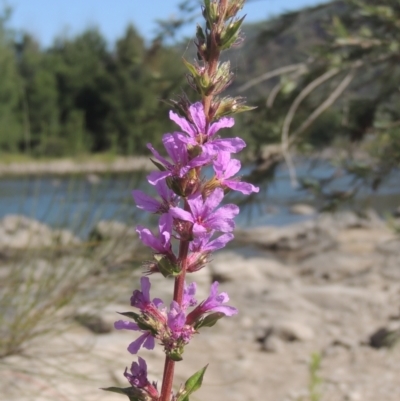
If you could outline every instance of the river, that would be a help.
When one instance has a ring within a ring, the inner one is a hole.
[[[10,214],[20,214],[36,219],[53,227],[68,228],[81,237],[86,237],[97,221],[107,219],[119,220],[132,225],[143,221],[147,216],[136,208],[131,196],[131,190],[137,188],[147,190],[151,189],[146,182],[144,173],[134,173],[130,174],[111,174],[95,177],[91,179],[84,175],[62,176],[10,177],[0,179],[0,217]],[[239,226],[275,225],[280,226],[313,217],[290,214],[290,208],[293,204],[305,203],[317,208],[321,206],[321,202],[308,192],[294,188],[291,184],[286,166],[282,165],[277,168],[274,181],[262,183],[260,193],[253,197],[246,203],[247,197],[235,194],[234,198],[228,197],[233,202],[239,204],[246,202],[242,207],[242,212],[237,220]],[[391,175],[376,194],[364,185],[352,201],[344,203],[340,208],[353,208],[372,207],[383,216],[400,206],[400,172],[398,171]],[[302,162],[297,167],[298,178],[311,177],[318,179],[323,179],[332,175],[333,167],[324,162],[310,170],[310,164]],[[329,189],[347,190],[352,188],[352,176],[343,176],[335,180]]]

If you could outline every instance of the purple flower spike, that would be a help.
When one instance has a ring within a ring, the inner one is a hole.
[[[159,180],[155,185],[157,192],[161,196],[161,201],[157,200],[150,196],[139,190],[133,190],[132,193],[133,197],[138,208],[145,210],[151,213],[167,213],[171,206],[176,206],[179,202],[179,198],[173,191],[169,189],[165,181],[166,180]]]
[[[151,384],[147,377],[147,365],[144,359],[138,356],[138,362],[133,362],[130,369],[131,373],[128,373],[126,368],[124,374],[124,375],[128,380],[132,387],[139,390],[139,394],[143,395],[143,399],[149,400],[148,395],[151,400],[158,400],[159,396],[157,388],[156,383]],[[136,399],[142,399],[142,397]]]
[[[130,369],[131,373],[128,373],[126,368],[124,375],[128,380],[131,385],[136,388],[143,388],[149,384],[149,382],[147,378],[147,365],[144,359],[140,357],[138,357],[138,364],[137,362],[133,362]]]
[[[213,230],[224,232],[232,232],[235,226],[233,219],[239,212],[239,209],[236,205],[230,204],[220,207],[217,211],[213,211],[221,202],[224,196],[222,188],[216,188],[204,201],[201,194],[194,195],[188,198],[188,203],[192,212],[188,212],[176,207],[170,209],[170,214],[176,218],[193,223],[193,234],[196,236],[203,235]]]
[[[131,299],[131,306],[137,307],[138,308],[142,310],[146,309],[147,305],[151,303],[150,296],[150,288],[151,286],[150,281],[148,277],[142,277],[140,281],[141,283],[141,291],[137,290],[134,291],[132,296]]]
[[[163,157],[153,148],[151,144],[147,145],[155,157],[164,167],[166,171],[155,171],[149,174],[147,178],[150,183],[154,185],[159,181],[169,177],[183,177],[191,169],[207,164],[210,160],[210,155],[202,154],[190,160],[189,159],[189,155],[183,135],[177,133],[173,134],[165,134],[163,137],[163,143],[168,154],[172,160],[172,163],[167,160]]]
[[[170,348],[174,343],[175,341],[182,342],[185,344],[189,343],[195,332],[191,326],[186,325],[186,315],[184,311],[176,301],[172,301],[170,306],[170,310],[168,313],[168,326],[171,332],[170,336],[173,341],[172,342],[169,340],[166,345],[166,349]]]
[[[185,285],[184,289],[182,305],[182,309],[185,310],[189,307],[195,306],[197,303],[197,301],[194,296],[195,296],[197,285],[195,282],[193,282],[187,286]]]
[[[114,323],[115,329],[120,330],[125,329],[144,332],[144,333],[127,347],[128,351],[132,354],[136,354],[142,346],[145,348],[150,350],[154,348],[155,342],[154,338],[149,332],[141,330],[137,324],[129,321],[120,320]]]
[[[186,319],[186,315],[177,302],[173,301],[172,301],[170,306],[170,310],[168,313],[168,321],[167,319],[168,326],[171,330],[175,338],[179,337],[180,334],[185,324]]]
[[[229,152],[219,152],[216,160],[213,165],[216,177],[222,186],[225,186],[233,190],[236,190],[248,195],[253,192],[259,192],[259,188],[249,183],[242,182],[237,179],[229,179],[232,177],[240,170],[241,166],[240,161],[235,159],[231,159]]]
[[[131,354],[137,354],[137,353],[141,347],[151,350],[154,349],[155,345],[155,340],[153,336],[148,332],[146,332],[143,334],[130,344],[127,349]]]
[[[197,102],[189,107],[189,111],[192,119],[193,120],[193,124],[189,122],[184,118],[180,116],[172,111],[170,111],[170,119],[180,126],[181,129],[192,138],[195,140],[192,144],[201,144],[204,143],[197,140],[199,136],[206,139],[215,135],[217,131],[223,128],[231,128],[234,124],[234,119],[229,117],[225,117],[214,123],[209,126],[208,130],[206,130],[206,119],[202,102]]]
[[[168,214],[164,214],[160,217],[159,224],[159,233],[158,237],[152,234],[150,230],[142,226],[138,225],[136,231],[139,235],[139,237],[143,244],[151,248],[156,252],[162,254],[171,254],[172,250],[171,249],[172,217]]]
[[[224,248],[227,243],[231,241],[234,237],[234,235],[229,233],[230,234],[224,234],[212,240],[211,238],[215,232],[211,232],[208,234],[200,237],[196,237],[190,244],[190,251],[192,252],[199,253],[203,252],[204,253],[209,253]]]
[[[203,313],[212,312],[210,311],[217,312],[221,312],[228,316],[232,316],[238,313],[238,311],[236,308],[229,306],[223,306],[222,304],[229,301],[229,297],[227,293],[223,292],[218,294],[219,283],[216,281],[211,285],[210,296],[203,302],[199,306]]]
[[[219,284],[217,281],[212,284],[209,297],[204,301],[197,306],[187,317],[186,324],[192,324],[199,320],[206,314],[213,312],[218,312],[222,313],[226,316],[232,316],[238,313],[237,309],[231,306],[221,304],[225,303],[229,301],[229,297],[227,293],[223,292],[218,295],[218,288]]]
[[[189,136],[182,140],[193,146],[202,145],[204,153],[210,155],[214,155],[221,151],[227,151],[232,153],[236,153],[243,149],[246,145],[242,139],[238,138],[230,138],[224,139],[214,138],[215,134],[221,129],[226,128],[231,128],[234,124],[234,119],[230,117],[224,117],[210,125],[207,130],[204,108],[201,102],[197,102],[189,107],[189,112],[193,123],[189,122],[185,118],[181,117],[172,111],[170,111],[170,119],[180,126],[183,132]]]

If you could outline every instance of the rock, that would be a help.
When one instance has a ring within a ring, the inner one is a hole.
[[[209,265],[211,274],[211,280],[221,282],[240,281],[244,280],[252,282],[265,282],[266,277],[273,280],[279,280],[287,281],[293,276],[288,269],[281,263],[271,258],[262,257],[247,258],[242,255],[235,252],[227,252],[216,253]]]
[[[236,230],[235,235],[236,241],[243,244],[251,244],[267,250],[276,252],[281,256],[285,256],[296,259],[303,259],[312,255],[334,248],[336,245],[336,241],[328,230],[314,221],[307,221],[284,227],[259,227],[247,230]]]
[[[267,350],[267,344],[271,345],[271,350],[275,345],[279,343],[273,339],[270,343],[268,342],[270,338],[275,338],[281,341],[288,342],[293,342],[295,341],[304,342],[312,340],[314,337],[314,333],[313,329],[304,323],[299,321],[293,320],[281,320],[277,321],[265,328],[258,327],[256,333],[257,335],[256,340],[263,344],[263,349]]]
[[[381,327],[372,334],[369,339],[369,345],[374,348],[378,349],[384,347],[390,348],[394,346],[400,339],[400,329],[392,329],[385,327]]]
[[[101,180],[101,179],[98,175],[91,173],[93,174],[88,174],[86,177],[86,179],[89,183],[94,185],[98,184]]]
[[[28,217],[16,215],[6,215],[0,222],[0,249],[6,250],[29,249],[38,249],[56,246],[61,246],[81,243],[80,239],[76,237],[68,230],[53,230],[46,225]]]
[[[400,255],[400,239],[397,237],[395,237],[390,240],[377,243],[376,250],[379,252],[386,255]]]
[[[315,215],[317,212],[315,208],[309,205],[305,204],[294,204],[290,209],[290,213],[300,215],[308,216]]]
[[[393,212],[393,214],[392,212],[393,217],[398,218],[400,218],[400,206],[398,206]]]
[[[299,265],[302,276],[309,276],[327,281],[339,281],[348,277],[352,277],[366,272],[374,266],[375,259],[370,257],[361,257],[356,255],[333,250],[323,253],[317,254],[303,261]]]
[[[134,227],[130,227],[122,223],[117,221],[107,220],[102,220],[97,223],[89,235],[91,239],[101,240],[112,239],[116,239],[129,236],[129,237],[133,237],[137,238],[137,234]]]
[[[272,332],[274,335],[287,342],[296,341],[303,341],[301,342],[312,340],[314,337],[314,331],[310,327],[305,324],[301,322],[287,320],[289,321],[282,321],[274,323],[272,327]]]
[[[335,213],[327,213],[321,214],[318,218],[318,222],[321,228],[329,231],[333,229],[335,230],[339,230],[355,228],[372,228],[383,227],[385,224],[376,212],[372,209],[368,209],[358,214],[352,211],[342,211]]]
[[[104,320],[101,316],[93,314],[85,313],[77,314],[74,318],[78,323],[87,328],[92,332],[96,334],[105,334],[109,333],[113,330],[113,326]]]
[[[368,289],[360,288],[353,288],[340,285],[327,285],[323,286],[305,286],[299,289],[299,292],[303,297],[326,311],[333,311],[343,313],[357,314],[360,310],[381,311],[387,301],[386,297],[382,293],[376,292],[372,292]]]
[[[360,393],[356,391],[352,391],[345,395],[345,400],[348,401],[361,401],[362,399],[362,397]]]
[[[267,352],[274,353],[281,353],[284,349],[284,344],[281,338],[278,337],[272,334],[272,335],[267,336],[264,340],[262,344],[262,349]]]

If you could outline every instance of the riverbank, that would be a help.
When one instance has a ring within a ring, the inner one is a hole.
[[[95,155],[75,159],[71,158],[48,160],[36,160],[29,158],[24,158],[16,160],[9,157],[4,157],[0,162],[0,177],[15,176],[24,176],[33,175],[37,176],[48,175],[60,175],[85,174],[125,173],[141,171],[148,171],[154,169],[154,166],[148,157],[142,156],[133,156],[127,157],[117,156],[115,157],[106,155],[102,156]]]
[[[309,365],[313,354],[319,354],[322,363],[315,373],[320,379],[319,392],[321,401],[398,401],[400,397],[398,378],[400,367],[400,348],[394,345],[400,338],[400,239],[374,213],[365,218],[347,212],[334,215],[322,215],[312,221],[294,224],[282,228],[270,227],[237,230],[234,245],[215,254],[209,266],[187,279],[198,282],[198,299],[206,298],[211,281],[220,280],[222,291],[228,291],[231,304],[239,308],[240,314],[236,317],[221,320],[212,330],[203,330],[185,350],[184,361],[177,365],[177,385],[185,381],[189,375],[210,362],[203,386],[196,397],[212,401],[223,400],[308,401],[311,376]],[[103,222],[98,224],[87,242],[52,229],[31,219],[10,216],[0,221],[0,255],[0,273],[4,283],[8,274],[20,288],[13,288],[17,298],[23,296],[24,280],[30,280],[29,291],[50,272],[64,278],[55,281],[54,294],[46,292],[44,299],[48,302],[58,293],[56,284],[69,285],[72,279],[79,279],[75,294],[77,307],[71,305],[56,312],[69,326],[58,336],[48,339],[37,337],[34,347],[25,347],[33,364],[27,380],[15,380],[26,376],[19,370],[27,360],[17,355],[6,357],[0,376],[1,401],[45,401],[53,399],[92,401],[118,401],[121,396],[101,392],[96,389],[113,385],[126,386],[122,372],[133,360],[125,349],[132,340],[132,333],[113,330],[113,322],[119,318],[115,311],[126,310],[132,290],[137,286],[141,272],[139,260],[147,260],[146,255],[140,255],[135,228],[116,222]],[[154,351],[141,354],[147,360],[151,379],[160,380],[164,356],[159,346]],[[166,299],[174,282],[153,274],[151,296]],[[16,271],[28,249],[31,253],[17,280]],[[114,291],[116,295],[112,301],[104,301]],[[94,306],[97,298],[102,299],[103,306]],[[55,248],[54,257],[49,259],[50,250]]]

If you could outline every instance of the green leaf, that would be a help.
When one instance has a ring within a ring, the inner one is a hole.
[[[118,312],[118,314],[128,317],[134,320],[135,322],[140,316],[140,315],[134,312]]]
[[[349,36],[349,34],[346,28],[343,24],[339,17],[335,16],[333,16],[333,25],[334,33],[340,38],[348,38]]]
[[[225,316],[225,314],[221,312],[217,312],[210,314],[196,324],[194,327],[196,330],[202,327],[211,327],[215,325],[218,320]]]
[[[161,171],[166,171],[166,168],[160,163],[150,158],[151,162]]]
[[[198,77],[199,75],[197,70],[195,66],[187,61],[184,58],[182,59],[184,64],[192,75],[195,77]]]
[[[229,48],[234,44],[238,37],[240,30],[240,28],[242,24],[245,17],[244,15],[243,17],[236,21],[229,24],[228,27],[223,35],[219,48],[221,51]]]
[[[208,365],[206,365],[206,366],[191,376],[186,382],[183,388],[180,392],[180,395],[178,392],[178,397],[176,401],[189,401],[189,397],[192,393],[196,391],[201,387],[204,375]]]
[[[141,396],[142,394],[137,392],[134,388],[130,387],[126,388],[110,387],[108,388],[101,388],[101,390],[117,393],[122,394],[128,396],[129,400],[132,401],[139,401],[141,400]]]
[[[154,257],[157,263],[157,265],[162,275],[167,278],[168,277],[172,276],[174,277],[178,276],[181,272],[180,268],[177,264],[172,262],[166,255],[159,254],[155,254]]]

